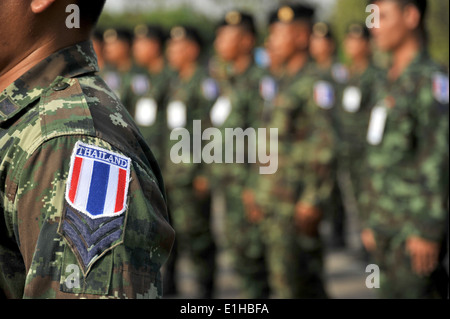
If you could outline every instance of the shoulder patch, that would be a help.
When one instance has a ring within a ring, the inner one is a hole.
[[[104,79],[108,86],[114,91],[116,91],[120,89],[121,83],[122,81],[118,73],[113,71],[109,71],[111,72],[107,72],[104,76]]]
[[[444,73],[435,73],[433,76],[433,85],[432,83],[433,90],[433,94],[436,100],[440,103],[444,104],[448,104],[449,102],[449,80],[448,76],[443,74]]]
[[[270,76],[264,76],[260,82],[260,93],[262,98],[267,101],[272,101],[276,96],[278,92],[277,82]]]
[[[314,89],[314,100],[316,104],[320,107],[324,109],[329,109],[333,108],[335,101],[335,94],[333,86],[328,82],[324,81],[320,81],[315,84]]]
[[[217,83],[214,79],[210,78],[206,78],[202,83],[202,93],[205,98],[210,101],[214,100],[218,97],[219,93],[219,87]]]
[[[139,74],[132,77],[132,88],[133,92],[137,95],[143,95],[147,93],[150,89],[150,82],[147,76],[146,76],[142,74]]]
[[[121,215],[126,209],[126,202],[130,178],[130,169],[131,159],[124,156],[99,147],[85,144],[79,141],[75,146],[72,154],[69,175],[66,188],[66,201],[71,207],[90,218],[95,219],[106,217],[113,217]]]
[[[347,68],[343,65],[339,63],[337,63],[332,66],[332,73],[331,71],[334,80],[339,83],[346,83],[349,79],[349,72]]]

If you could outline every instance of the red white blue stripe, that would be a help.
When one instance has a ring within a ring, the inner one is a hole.
[[[66,193],[66,200],[72,207],[92,218],[98,218],[112,216],[117,216],[125,211],[129,180],[130,159],[116,153],[94,146],[85,144],[81,142],[77,142],[71,160],[71,165]]]

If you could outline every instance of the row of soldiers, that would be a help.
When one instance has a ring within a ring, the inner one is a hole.
[[[122,101],[138,125],[144,138],[152,149],[163,171],[170,215],[177,237],[165,274],[165,294],[176,292],[175,267],[179,251],[188,252],[193,262],[202,298],[213,298],[216,273],[216,242],[211,229],[212,195],[225,198],[225,230],[228,248],[232,255],[234,268],[239,276],[244,296],[248,298],[327,298],[323,275],[323,243],[319,229],[321,220],[327,216],[334,220],[336,235],[334,245],[344,246],[344,212],[357,211],[361,223],[363,244],[373,254],[382,270],[381,296],[386,297],[428,297],[443,296],[442,283],[449,282],[435,254],[443,250],[446,211],[448,123],[443,119],[448,110],[448,77],[430,59],[423,47],[408,47],[413,58],[395,76],[376,67],[371,58],[371,34],[364,24],[352,23],[348,28],[343,48],[351,63],[345,67],[336,58],[337,47],[330,25],[324,22],[314,23],[314,8],[302,5],[285,5],[271,12],[265,47],[270,63],[266,69],[257,66],[253,54],[257,41],[257,31],[251,15],[237,11],[228,12],[218,26],[214,43],[215,56],[202,64],[202,51],[206,48],[197,29],[187,26],[175,26],[167,36],[161,26],[139,25],[131,32],[124,29],[110,29],[93,38],[102,69],[101,75]],[[278,171],[271,175],[260,175],[255,164],[194,164],[192,160],[177,165],[169,155],[176,142],[170,138],[172,130],[185,128],[193,135],[193,120],[202,120],[202,128],[215,127],[224,132],[225,128],[278,128]],[[418,33],[426,11],[425,1],[380,1],[376,3],[384,10],[403,10],[418,19],[415,27],[403,31],[408,35]],[[376,38],[379,48],[395,53],[396,44],[388,43],[381,27]],[[436,258],[431,262],[415,253],[417,249]]]

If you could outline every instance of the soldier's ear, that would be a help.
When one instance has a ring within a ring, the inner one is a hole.
[[[32,0],[30,5],[33,13],[38,14],[43,12],[49,8],[55,1],[56,0]]]
[[[421,14],[415,5],[409,5],[405,7],[404,11],[405,23],[407,27],[411,30],[415,30],[419,27],[421,20]]]

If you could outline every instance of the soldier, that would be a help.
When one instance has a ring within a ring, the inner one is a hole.
[[[255,63],[252,55],[256,42],[256,30],[252,15],[237,11],[229,11],[219,25],[216,32],[215,47],[218,57],[225,62],[225,72],[219,80],[221,96],[211,110],[211,120],[213,125],[222,130],[223,136],[225,128],[240,128],[244,130],[258,127],[257,121],[261,116],[263,101],[259,94],[259,84],[264,73]],[[218,192],[223,190],[226,203],[225,214],[227,247],[230,251],[234,262],[234,268],[240,277],[242,289],[246,298],[260,299],[269,297],[269,287],[265,265],[264,248],[259,228],[258,221],[253,219],[245,213],[242,197],[245,185],[250,176],[248,160],[244,160],[245,164],[214,164],[212,168],[214,189]],[[233,154],[236,155],[237,150],[233,148]]]
[[[341,96],[342,90],[348,79],[348,69],[336,60],[336,42],[330,25],[323,22],[314,23],[311,39],[310,48],[311,55],[315,61],[315,68],[320,80],[325,81],[333,86],[334,95],[332,103],[324,109],[325,114],[329,120],[329,124],[337,135],[340,128],[340,124],[337,119],[337,109]],[[336,248],[344,248],[346,244],[345,236],[346,214],[343,198],[342,179],[337,156],[333,169],[334,186],[330,203],[331,207],[327,210],[332,226],[331,240],[327,245]],[[332,91],[324,86],[322,90],[326,94],[320,93],[317,94],[326,95]],[[337,141],[338,147],[341,144]]]
[[[326,119],[316,103],[326,101],[314,98],[314,90],[316,79],[312,71],[308,50],[314,12],[312,8],[301,5],[283,6],[271,14],[270,23],[269,44],[272,54],[276,56],[276,61],[281,62],[285,71],[279,82],[277,95],[273,101],[270,115],[265,127],[278,129],[278,154],[279,170],[274,174],[260,177],[254,192],[256,203],[254,215],[258,215],[258,209],[262,212],[270,275],[270,283],[276,298],[326,298],[322,274],[323,268],[322,245],[318,228],[330,190],[329,166],[333,156],[333,137]]]
[[[360,219],[365,219],[362,213],[368,210],[360,207],[359,199],[363,193],[361,191],[365,184],[364,178],[368,175],[364,168],[364,160],[366,145],[366,138],[370,115],[371,103],[373,103],[374,96],[373,89],[378,81],[383,81],[382,71],[373,64],[371,52],[371,39],[369,29],[362,23],[352,23],[348,26],[344,43],[344,51],[350,61],[349,69],[350,73],[350,77],[348,82],[343,91],[342,98],[339,104],[337,115],[339,141],[340,145],[339,160],[339,165],[341,170],[344,194],[347,210],[352,212],[358,215]]]
[[[169,209],[178,237],[176,250],[188,252],[192,260],[200,290],[200,298],[212,298],[214,292],[216,245],[211,230],[211,193],[204,165],[194,163],[191,153],[179,155],[173,148],[180,142],[176,139],[180,130],[185,129],[191,137],[194,135],[193,128],[195,120],[201,121],[202,128],[207,128],[209,124],[208,117],[209,111],[216,95],[217,89],[214,81],[208,78],[206,71],[200,64],[200,57],[203,44],[198,31],[192,27],[182,26],[175,26],[171,30],[168,43],[167,54],[169,64],[178,73],[170,85],[169,100],[166,111],[167,119],[167,126],[170,133],[165,140],[168,145],[164,174],[169,195]],[[182,157],[181,163],[173,157]]]
[[[66,7],[75,1],[23,1],[6,0],[0,3],[0,18],[9,24],[0,28],[0,124],[0,228],[0,295],[10,298],[153,298],[162,296],[160,268],[167,258],[173,242],[174,233],[168,222],[163,183],[159,169],[153,156],[127,112],[101,78],[96,75],[98,69],[92,45],[88,40],[105,1],[76,1],[81,11],[80,28],[69,29],[65,27]]]
[[[319,72],[323,72],[323,75],[331,77],[338,84],[346,83],[348,79],[348,70],[343,64],[339,63],[336,57],[337,45],[330,25],[323,22],[317,22],[313,27],[310,46],[310,52],[315,61],[316,66]]]
[[[426,47],[425,19],[427,6],[427,0],[402,0],[390,1],[378,0],[373,2],[380,10],[380,28],[373,29],[373,35],[379,48],[392,54],[392,64],[387,73],[386,79],[377,89],[377,103],[371,112],[368,132],[367,167],[370,178],[369,188],[371,208],[362,237],[366,248],[372,252],[381,271],[380,288],[380,298],[448,298],[448,277],[442,265],[442,258],[446,251],[445,245],[448,210],[448,124],[449,88],[448,75],[429,57]]]
[[[100,75],[123,103],[128,111],[132,113],[132,79],[136,73],[141,74],[146,72],[136,66],[132,58],[132,51],[133,35],[127,28],[109,28],[104,33],[104,56],[106,64]]]
[[[164,58],[164,49],[167,36],[161,27],[152,25],[139,25],[135,27],[133,51],[134,58],[137,64],[148,71],[133,75],[131,82],[131,97],[132,105],[130,113],[134,118],[146,142],[150,145],[159,164],[166,162],[162,155],[166,154],[164,139],[168,134],[165,122],[165,115],[168,96],[169,83],[172,73]]]

